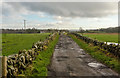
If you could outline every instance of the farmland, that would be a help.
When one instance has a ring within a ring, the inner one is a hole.
[[[110,42],[114,42],[118,43],[118,34],[116,33],[84,33],[83,35],[87,37],[93,38],[94,39],[98,39],[96,40],[107,42],[105,41]]]
[[[21,50],[26,49],[26,50],[31,48],[33,43],[34,43],[40,40],[40,39],[43,40],[51,33],[43,33],[41,34],[2,34],[2,54],[4,55],[8,55],[6,56],[13,54],[20,52],[18,51]]]

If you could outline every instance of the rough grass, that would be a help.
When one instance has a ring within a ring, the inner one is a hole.
[[[2,34],[0,34],[0,57],[2,54]]]
[[[43,40],[51,33],[41,33],[39,34],[2,34],[2,55],[6,55],[6,56],[20,52],[18,51],[20,50],[27,49],[27,50],[31,48],[32,48],[32,44],[40,40],[40,39]]]
[[[37,77],[41,77],[45,78],[43,77],[47,76],[48,71],[47,68],[47,67],[50,63],[51,57],[54,51],[54,48],[59,39],[59,35],[56,36],[58,37],[54,38],[56,39],[51,42],[50,43],[48,46],[48,47],[45,51],[41,51],[35,60],[34,60],[32,65],[27,68],[25,72],[24,71],[25,76]]]
[[[118,43],[118,34],[117,33],[111,34],[113,33],[93,33],[95,34],[91,33],[84,33],[83,36],[89,37],[95,39],[106,42],[106,41],[109,42],[114,42]]]
[[[120,62],[117,58],[113,57],[110,57],[102,52],[102,50],[101,50],[96,46],[91,45],[84,42],[84,41],[77,38],[75,38],[77,37],[73,35],[69,35],[76,43],[88,53],[94,58],[101,62],[105,64],[109,67],[113,69],[119,73],[120,73]]]

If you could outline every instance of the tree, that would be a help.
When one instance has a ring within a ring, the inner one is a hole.
[[[84,31],[81,26],[79,29],[79,31],[81,34],[82,36],[84,32]]]

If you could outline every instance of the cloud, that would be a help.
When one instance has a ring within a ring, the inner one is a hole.
[[[42,12],[52,15],[66,17],[91,17],[89,18],[94,17],[103,17],[108,15],[112,15],[117,13],[117,2],[18,2],[18,3],[16,2],[14,3],[7,3],[13,6],[15,8],[13,9],[18,9],[18,8],[20,9],[22,7],[26,8],[28,10],[35,12]]]
[[[11,24],[11,27],[12,28],[15,28],[13,27],[12,26],[12,24],[16,23],[17,24],[19,23],[21,25],[23,24],[23,19],[28,19],[27,23],[28,21],[32,21],[28,23],[31,24],[29,27],[33,27],[35,23],[36,25],[36,27],[41,28],[58,28],[56,27],[65,28],[79,28],[79,25],[75,25],[76,21],[73,25],[72,22],[72,20],[77,20],[77,23],[81,23],[82,26],[81,20],[82,22],[84,22],[88,25],[92,24],[92,22],[97,22],[95,21],[101,22],[102,25],[103,19],[100,17],[105,18],[104,21],[107,20],[107,16],[111,15],[116,15],[117,13],[118,8],[117,5],[118,5],[117,2],[3,2],[3,9],[2,7],[3,15],[3,22],[6,23]],[[29,16],[32,15],[37,15],[40,19],[39,21],[39,19],[32,17]],[[90,24],[86,23],[87,20],[87,19],[90,20]],[[45,21],[42,21],[40,20],[46,17]],[[10,26],[8,25],[4,26],[10,28]],[[47,20],[52,20],[51,22]],[[19,27],[21,28],[23,26]],[[54,19],[54,23],[53,21]],[[82,21],[83,19],[84,21]],[[16,27],[17,29],[17,26]]]
[[[44,18],[45,17],[44,13],[40,12],[36,12],[28,10],[18,2],[3,2],[2,7],[2,14],[1,14],[3,19],[2,23],[9,23],[7,24],[16,23],[21,23],[22,25],[24,18],[25,20],[27,16],[32,15],[36,15],[41,18]]]
[[[64,18],[60,16],[53,16],[54,19],[58,20],[62,20]]]
[[[49,22],[45,24],[41,24],[39,28],[44,28],[44,29],[48,28],[59,29],[77,29],[78,27],[77,28],[78,25],[72,23],[67,21],[56,21],[54,22]]]

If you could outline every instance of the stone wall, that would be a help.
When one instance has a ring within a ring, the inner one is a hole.
[[[56,33],[54,33],[50,35],[45,39],[47,40],[41,41],[36,42],[38,43],[33,44],[31,49],[27,50],[22,50],[18,52],[20,53],[12,55],[11,55],[7,57],[7,77],[13,77],[18,75],[16,74],[22,74],[24,70],[25,70],[27,66],[31,64],[34,59],[35,61],[36,56],[40,53],[40,51],[47,49],[48,45],[50,41],[54,40],[54,39],[56,35]]]
[[[119,44],[117,45],[113,44],[107,45],[106,43],[96,40],[86,37],[76,33],[71,33],[73,34],[80,39],[81,39],[87,43],[89,43],[87,44],[91,43],[95,46],[98,46],[102,49],[106,50],[114,55],[119,58],[120,58],[120,45]]]

